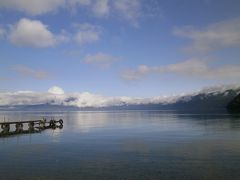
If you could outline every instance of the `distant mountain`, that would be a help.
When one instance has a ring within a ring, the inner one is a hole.
[[[230,102],[227,106],[227,109],[232,112],[240,112],[240,94],[237,96],[231,101]]]
[[[209,109],[222,108],[226,108],[230,101],[231,101],[240,93],[240,89],[234,90],[229,90],[231,89],[224,91],[217,91],[206,93],[200,93],[195,95],[183,97],[179,99],[179,101],[172,105],[177,108],[185,108],[192,109],[190,108],[197,109]]]
[[[142,109],[151,110],[151,109],[155,110],[159,109],[160,110],[168,110],[166,109],[172,110],[170,109],[177,110],[210,110],[221,109],[225,109],[228,105],[234,98],[239,97],[234,101],[234,105],[237,104],[236,101],[238,102],[238,106],[239,108],[240,94],[240,88],[236,88],[238,89],[229,89],[223,90],[217,89],[209,91],[204,90],[194,94],[190,95],[186,95],[179,98],[176,102],[170,103],[164,104],[166,103],[153,103],[134,105],[126,105],[111,107],[109,108],[122,109],[128,109],[133,110]]]
[[[216,87],[206,88],[198,92],[192,93],[187,95],[183,95],[172,98],[168,98],[167,100],[159,100],[155,98],[154,100],[150,99],[140,99],[130,101],[124,100],[119,101],[102,106],[86,106],[80,107],[73,104],[78,100],[76,97],[68,96],[64,99],[58,103],[57,105],[55,101],[48,101],[47,103],[24,105],[15,105],[13,104],[5,106],[0,106],[0,110],[13,110],[13,111],[17,110],[22,111],[27,110],[32,111],[84,111],[107,110],[205,110],[224,109],[229,108],[236,109],[240,107],[240,86],[220,86]],[[70,102],[71,104],[65,104]]]

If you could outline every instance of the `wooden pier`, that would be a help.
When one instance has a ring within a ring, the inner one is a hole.
[[[34,120],[24,121],[6,122],[0,122],[0,126],[2,130],[1,132],[0,130],[0,137],[14,135],[20,134],[35,133],[41,132],[42,130],[49,129],[54,129],[58,128],[62,129],[63,127],[63,120],[61,119],[58,120],[52,119],[49,121],[48,122],[46,118],[41,119],[43,120]],[[27,130],[24,130],[24,128],[27,124],[28,128]],[[12,126],[14,130],[12,131],[10,131],[12,128]]]

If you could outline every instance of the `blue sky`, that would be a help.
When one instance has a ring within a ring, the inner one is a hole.
[[[46,0],[39,1],[34,0],[0,0],[0,90],[7,91],[29,90],[39,92],[46,92],[51,86],[59,86],[66,92],[89,92],[106,96],[130,96],[149,97],[161,95],[168,95],[194,91],[207,86],[236,83],[240,77],[240,1],[236,0],[174,0],[170,1],[158,0]]]

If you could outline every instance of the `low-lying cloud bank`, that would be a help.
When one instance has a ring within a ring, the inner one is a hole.
[[[88,92],[76,93],[66,93],[60,88],[55,86],[51,88],[45,93],[41,93],[29,91],[21,91],[8,93],[0,93],[0,106],[4,106],[25,105],[37,105],[41,104],[62,105],[66,106],[87,107],[99,107],[116,106],[130,104],[137,104],[160,103],[170,103],[176,101],[178,98],[178,96],[168,97],[141,98],[125,97],[107,97],[97,94],[92,94]]]
[[[153,104],[171,104],[176,102],[181,99],[182,100],[188,100],[192,98],[190,97],[199,94],[208,94],[210,93],[215,94],[222,93],[228,90],[240,90],[240,85],[229,85],[227,86],[217,86],[213,87],[205,88],[197,92],[187,94],[172,96],[161,96],[149,98],[125,97],[106,97],[101,95],[88,93],[89,92],[77,93],[64,93],[63,89],[55,86],[49,89],[48,92],[42,93],[28,91],[8,92],[0,93],[0,106],[7,106],[28,105],[38,105],[45,104],[54,105],[73,106],[81,108],[88,107],[106,107],[113,106],[130,105]]]

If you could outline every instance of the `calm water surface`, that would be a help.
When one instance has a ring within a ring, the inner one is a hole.
[[[172,111],[120,111],[116,112],[55,112],[51,113],[37,112],[0,112],[0,122],[5,115],[6,120],[23,120],[38,119],[44,116],[60,118],[64,118],[64,124],[63,129],[50,130],[50,129],[34,134],[26,134],[0,138],[0,179],[45,179],[154,179],[240,179],[240,117],[231,115],[215,113],[208,114],[188,113],[179,113]]]

